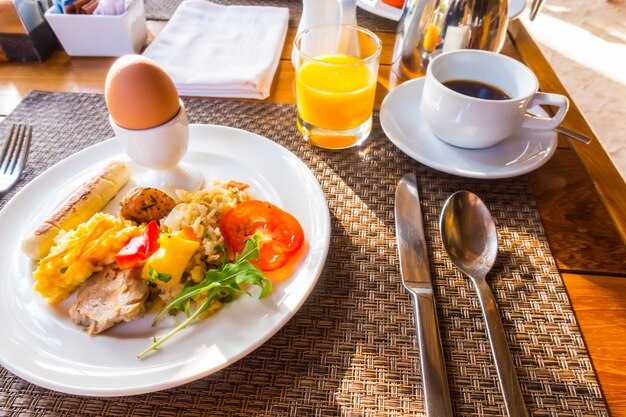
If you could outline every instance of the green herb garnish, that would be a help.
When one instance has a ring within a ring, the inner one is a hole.
[[[172,277],[171,274],[157,272],[150,264],[149,266],[149,271],[151,279],[154,281],[158,280],[166,283],[166,282],[170,281]]]
[[[262,289],[258,299],[266,298],[272,292],[272,284],[258,267],[250,262],[260,257],[259,248],[259,234],[255,234],[246,243],[242,252],[236,255],[234,262],[224,264],[217,268],[208,270],[203,281],[195,285],[186,286],[179,296],[159,311],[152,324],[154,327],[165,312],[180,311],[185,312],[187,316],[185,320],[166,335],[155,342],[136,357],[143,358],[150,352],[156,349],[167,340],[184,328],[210,307],[213,302],[217,300],[223,303],[232,302],[239,293],[251,294],[240,286],[244,284],[256,285]],[[194,312],[190,311],[191,299],[206,292],[206,298]]]
[[[63,274],[68,270],[68,266],[65,266],[60,269],[60,273]]]

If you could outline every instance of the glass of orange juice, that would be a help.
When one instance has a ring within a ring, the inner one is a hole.
[[[298,34],[294,43],[295,53],[297,107],[298,111],[297,124],[300,131],[309,142],[324,148],[339,149],[351,147],[361,143],[370,135],[372,124],[372,117],[381,47],[381,40],[369,30],[355,26],[336,24],[330,24],[311,27]]]

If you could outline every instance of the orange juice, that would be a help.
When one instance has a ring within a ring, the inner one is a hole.
[[[296,85],[297,105],[300,118],[306,122],[319,128],[340,131],[353,129],[368,121],[372,114],[375,94],[377,75],[371,65],[363,63],[361,59],[356,57],[342,54],[334,54],[315,57],[315,61],[305,62],[299,69],[296,76]]]

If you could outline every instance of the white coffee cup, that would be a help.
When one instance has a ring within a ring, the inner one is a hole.
[[[569,103],[566,97],[561,95],[538,92],[538,81],[533,72],[523,64],[509,57],[488,51],[465,49],[441,54],[431,61],[427,69],[421,103],[421,111],[435,136],[447,143],[464,148],[483,148],[492,146],[516,133],[520,128],[541,129],[547,130],[556,128],[562,121],[567,111]],[[493,100],[473,97],[456,92],[444,85],[445,82],[463,80],[482,83],[496,88],[506,93],[511,99]],[[541,104],[559,107],[557,114],[551,118],[538,118],[527,115],[525,110]]]

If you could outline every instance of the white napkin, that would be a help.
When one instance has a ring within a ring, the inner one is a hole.
[[[166,26],[145,51],[143,55],[159,63],[173,80],[180,95],[193,96],[231,97],[263,99],[269,96],[272,81],[278,65],[288,26],[289,12],[287,8],[218,5],[205,0],[184,0]]]

